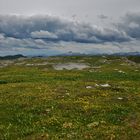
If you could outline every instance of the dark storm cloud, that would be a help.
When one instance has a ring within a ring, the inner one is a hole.
[[[126,16],[122,18],[122,22],[118,24],[119,30],[123,30],[131,37],[136,39],[140,39],[140,13],[130,13],[126,14]]]
[[[68,20],[57,17],[47,16],[40,16],[42,15],[34,16],[7,16],[0,16],[0,54],[5,51],[23,52],[35,50],[38,52],[44,50],[52,50],[52,52],[61,52],[59,51],[65,52],[69,51],[81,52],[85,52],[89,53],[93,52],[94,53],[98,52],[99,53],[104,52],[102,53],[111,52],[109,53],[124,51],[122,52],[136,51],[140,51],[139,45],[140,43],[140,17],[139,13],[129,13],[121,18],[120,22],[114,24],[106,28],[99,26],[78,22]]]
[[[12,38],[19,41],[20,40],[24,41],[29,39],[32,40],[41,39],[46,42],[47,41],[53,41],[57,42],[62,41],[69,42],[90,43],[94,43],[115,42],[120,42],[129,41],[133,36],[129,37],[127,33],[131,31],[124,32],[126,31],[122,30],[118,30],[117,28],[104,28],[96,26],[91,26],[93,25],[83,23],[79,23],[62,19],[58,18],[59,17],[43,16],[32,16],[28,17],[20,16],[0,16],[0,31],[1,37],[3,33],[3,38],[10,39]]]

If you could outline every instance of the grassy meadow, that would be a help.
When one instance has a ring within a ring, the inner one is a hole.
[[[21,58],[13,60],[0,60],[0,140],[140,140],[140,57],[103,56],[58,56],[60,57],[36,58]],[[76,68],[59,70],[55,69],[55,65],[59,67],[59,64],[63,64],[67,65],[68,63],[73,64],[85,64],[87,67],[79,69]]]

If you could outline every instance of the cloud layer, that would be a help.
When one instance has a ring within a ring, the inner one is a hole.
[[[98,44],[103,45],[108,43],[111,44],[115,44],[113,43],[120,44],[125,43],[138,42],[140,38],[140,13],[129,13],[121,19],[121,21],[107,28],[100,27],[98,26],[85,23],[76,22],[64,19],[58,17],[46,16],[39,15],[27,17],[23,16],[9,15],[6,16],[2,15],[0,17],[0,51],[21,49],[48,49],[54,46],[59,46],[62,42],[69,43],[85,44],[96,45]]]
[[[119,30],[124,30],[124,32],[127,32],[125,33],[131,37],[131,38],[140,39],[140,13],[128,13],[124,18],[123,16],[122,22],[118,24],[119,28]]]

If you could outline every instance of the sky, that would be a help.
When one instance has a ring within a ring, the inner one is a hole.
[[[0,55],[18,54],[21,53],[27,55],[53,55],[70,52],[77,53],[95,54],[100,53],[105,53],[132,52],[140,52],[140,0],[0,0]]]

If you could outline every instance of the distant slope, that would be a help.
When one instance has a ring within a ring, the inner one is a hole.
[[[26,58],[26,57],[20,54],[16,55],[12,55],[4,56],[0,56],[0,60],[11,60],[21,58]]]
[[[132,61],[136,63],[140,63],[140,56],[127,56],[128,60]]]
[[[111,55],[120,56],[140,56],[140,52],[128,52],[126,53],[115,53]]]

